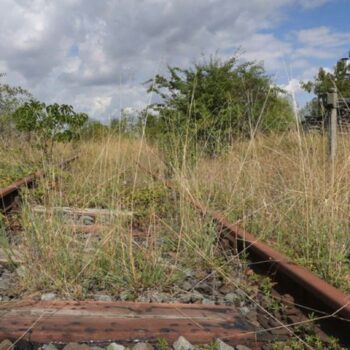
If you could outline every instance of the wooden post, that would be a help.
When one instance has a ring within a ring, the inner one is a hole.
[[[334,89],[329,93],[327,95],[327,105],[329,110],[328,123],[328,135],[329,155],[329,159],[332,163],[333,164],[335,160],[336,155],[337,137],[337,102],[338,98],[337,97],[337,93],[336,89]]]

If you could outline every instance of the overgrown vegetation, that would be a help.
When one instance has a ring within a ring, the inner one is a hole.
[[[174,147],[178,149],[187,149],[191,152],[196,152],[197,147],[211,155],[217,154],[239,137],[253,137],[258,132],[264,132],[283,131],[289,129],[293,120],[293,113],[290,103],[283,95],[283,91],[274,85],[262,66],[253,62],[239,63],[237,56],[226,61],[222,61],[216,58],[211,58],[208,62],[196,64],[193,68],[183,69],[176,67],[168,67],[169,78],[158,75],[151,82],[148,91],[156,94],[161,98],[161,102],[150,106],[155,113],[148,113],[145,118],[146,134],[152,139],[156,139],[168,145],[167,151]]]
[[[55,141],[70,141],[77,138],[83,126],[89,118],[85,113],[78,113],[74,112],[73,107],[68,105],[60,105],[56,103],[51,105],[47,105],[43,103],[35,100],[31,100],[26,102],[15,111],[13,115],[14,122],[18,131],[22,132],[26,132],[27,135],[34,138],[37,146],[42,150],[47,159],[51,159]]]
[[[54,104],[49,106],[39,102],[18,99],[14,105],[6,102],[10,112],[5,113],[10,131],[23,134],[11,172],[5,146],[0,149],[5,160],[0,163],[1,186],[24,174],[43,160],[35,145],[39,144],[46,158],[59,159],[79,148],[80,159],[67,172],[52,166],[52,162],[41,162],[48,174],[33,191],[23,191],[24,204],[20,216],[21,229],[16,232],[16,247],[20,250],[23,267],[18,277],[19,291],[24,294],[52,291],[64,296],[79,298],[89,297],[94,293],[104,291],[127,300],[133,300],[145,290],[161,290],[175,295],[188,275],[200,281],[213,274],[230,286],[252,291],[243,278],[234,279],[232,271],[245,272],[246,264],[243,256],[230,257],[230,265],[218,250],[215,226],[210,218],[198,214],[187,202],[185,197],[189,194],[200,199],[210,207],[219,209],[263,240],[277,247],[293,259],[346,291],[350,291],[350,235],[348,221],[350,198],[348,174],[350,167],[348,151],[350,145],[346,137],[340,139],[339,155],[335,167],[336,178],[330,181],[325,153],[325,141],[321,135],[303,135],[292,129],[294,118],[291,106],[283,91],[275,86],[260,64],[240,63],[235,58],[225,61],[214,59],[187,69],[169,67],[169,77],[156,76],[148,89],[160,98],[159,103],[151,105],[131,124],[126,115],[106,126],[97,121],[87,120],[87,115],[74,112],[71,106]],[[79,222],[55,209],[64,207],[106,209],[112,213],[108,219],[97,217],[93,223],[100,226],[99,234],[87,234],[76,229]],[[162,183],[151,178],[142,168],[150,169],[164,177],[172,176],[172,180],[177,186],[177,191],[171,191]],[[268,296],[270,285],[259,282],[261,291]],[[310,343],[317,347],[319,340],[308,334]],[[26,94],[21,90],[9,90],[16,96]],[[66,145],[54,145],[59,140],[67,141]],[[9,247],[9,242],[2,238],[4,246]]]
[[[329,72],[321,67],[318,72],[313,81],[304,82],[303,81],[301,85],[305,91],[312,93],[317,96],[311,100],[306,106],[305,111],[307,115],[314,116],[324,116],[325,112],[325,97],[332,89],[336,89],[338,93],[339,98],[350,98],[350,72],[347,63],[344,59],[340,59],[333,68],[333,72]]]

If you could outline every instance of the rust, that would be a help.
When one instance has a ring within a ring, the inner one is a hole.
[[[327,315],[320,323],[327,333],[336,336],[346,345],[350,345],[349,331],[350,327],[350,296],[331,285],[305,268],[297,264],[287,257],[261,241],[256,237],[237,224],[230,223],[226,216],[219,212],[213,211],[195,198],[192,194],[187,191],[186,194],[189,201],[204,215],[208,215],[218,224],[219,230],[219,238],[230,241],[231,245],[235,252],[244,251],[248,253],[250,259],[257,263],[255,270],[269,276],[277,282],[277,288],[283,293],[293,294],[300,306],[304,306],[319,311],[318,315],[321,317]],[[139,164],[140,167],[154,178],[162,182],[169,188],[177,190],[176,184],[170,181],[161,178]]]
[[[125,342],[137,339],[155,341],[159,336],[164,337],[170,342],[174,342],[180,334],[196,345],[208,343],[219,337],[233,345],[243,343],[248,344],[253,348],[258,347],[257,336],[252,326],[245,321],[236,309],[224,306],[212,306],[196,304],[157,304],[125,302],[98,302],[90,301],[78,302],[70,301],[38,302],[30,301],[0,309],[0,339],[16,339],[26,333],[23,339],[38,343],[57,342],[94,342],[98,343],[112,341]]]
[[[33,185],[35,181],[45,175],[43,171],[38,171],[21,179],[16,181],[10,185],[0,190],[0,212],[6,212],[10,211],[13,207],[15,203],[15,201],[18,196],[20,188],[25,186],[29,187]],[[78,156],[74,156],[58,164],[59,167],[65,167],[72,162],[78,158]]]

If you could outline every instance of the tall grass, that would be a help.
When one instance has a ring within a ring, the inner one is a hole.
[[[340,137],[336,162],[333,169],[327,158],[327,149],[326,140],[322,135],[309,133],[305,136],[293,131],[280,135],[259,136],[253,139],[234,143],[225,155],[215,159],[201,158],[193,168],[179,181],[185,181],[192,192],[210,206],[221,209],[234,221],[238,221],[260,239],[265,240],[277,247],[297,262],[307,267],[335,285],[350,292],[350,228],[349,224],[350,196],[350,141],[347,136]]]
[[[176,293],[189,270],[196,271],[197,278],[204,278],[209,271],[216,266],[221,271],[228,270],[221,267],[222,258],[218,257],[216,250],[216,235],[215,228],[210,219],[201,217],[184,198],[169,190],[161,183],[152,179],[146,172],[140,171],[139,162],[145,167],[163,175],[165,170],[157,150],[138,140],[109,137],[100,140],[81,143],[79,158],[67,171],[51,168],[36,189],[25,192],[25,203],[22,210],[21,220],[22,228],[18,238],[24,267],[19,282],[21,293],[29,293],[55,291],[62,295],[77,298],[84,298],[98,291],[105,291],[115,297],[126,291],[130,299],[136,297],[139,292],[146,289],[165,290]],[[44,213],[38,213],[33,210],[37,204],[48,209],[56,207],[91,208],[106,208],[117,213],[107,222],[99,221],[104,227],[98,235],[94,234],[74,233],[72,227],[72,219],[49,210]]]

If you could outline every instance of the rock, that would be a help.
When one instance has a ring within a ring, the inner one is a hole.
[[[94,224],[94,218],[92,216],[84,215],[82,217],[81,215],[80,222],[85,225],[90,225]]]
[[[0,290],[5,290],[9,288],[9,284],[8,280],[4,279],[0,279]]]
[[[176,350],[194,350],[194,346],[185,338],[182,336],[180,336],[173,344],[173,349]]]
[[[248,307],[244,306],[245,307],[240,307],[240,309],[239,309],[242,315],[245,316],[250,312],[250,309]]]
[[[189,293],[180,295],[178,299],[179,299],[180,302],[187,303],[193,303],[201,301],[204,299],[203,295],[197,292],[193,292],[195,293]]]
[[[186,281],[182,284],[182,289],[185,289],[183,290],[188,291],[192,289],[192,284],[190,282]]]
[[[240,297],[235,293],[231,292],[233,293],[229,293],[224,296],[224,300],[225,302],[234,304],[236,302],[240,301]]]
[[[0,344],[0,350],[8,350],[13,349],[13,345],[12,342],[6,339],[7,340],[3,340]]]
[[[162,293],[154,292],[150,294],[150,301],[154,303],[158,303],[169,302],[169,295]]]
[[[95,294],[94,296],[94,300],[99,301],[107,302],[111,302],[112,301],[112,297],[108,295],[100,294]]]
[[[230,294],[228,293],[232,292],[232,286],[226,285],[222,285],[224,286],[220,287],[219,291],[224,294]]]
[[[94,347],[90,347],[90,350],[103,350],[105,349],[97,346],[92,346]]]
[[[207,294],[211,295],[213,290],[213,287],[209,285],[209,284],[205,282],[203,282],[199,283],[196,287],[196,291],[197,290],[201,293]]]
[[[231,346],[227,344],[220,339],[217,339],[215,342],[215,346],[216,350],[233,350],[235,349]]]
[[[51,301],[56,299],[57,297],[58,296],[54,293],[46,293],[41,295],[41,300],[44,301]]]
[[[207,298],[205,298],[202,300],[202,304],[208,305],[212,305],[215,304],[215,301],[211,300]]]
[[[237,345],[236,348],[238,350],[250,350],[252,349],[244,345]]]
[[[106,349],[107,350],[124,350],[125,348],[124,346],[116,343],[112,343],[108,345]]]
[[[188,269],[184,269],[184,271],[183,271],[186,277],[188,278],[193,277],[195,276],[195,272],[191,269],[187,268]]]
[[[70,343],[66,345],[63,349],[64,350],[90,350],[90,347],[88,345],[84,344],[72,343]]]
[[[42,349],[45,350],[57,350],[57,347],[51,343],[50,344],[46,344],[42,346]]]
[[[137,344],[133,346],[132,350],[154,350],[154,348],[151,344],[147,343],[144,343],[140,342],[142,343],[137,343]]]

